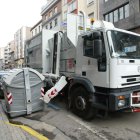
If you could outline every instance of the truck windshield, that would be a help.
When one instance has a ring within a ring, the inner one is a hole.
[[[114,57],[126,58],[131,59],[140,59],[140,36],[135,35],[123,32],[111,30],[107,32],[109,44],[111,52],[111,56]]]

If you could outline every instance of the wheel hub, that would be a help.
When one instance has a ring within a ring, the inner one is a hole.
[[[76,99],[75,105],[76,103],[76,108],[80,110],[84,110],[86,107],[86,103],[84,98],[80,96],[79,95]]]

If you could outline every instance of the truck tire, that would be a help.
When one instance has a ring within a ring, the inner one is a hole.
[[[72,106],[72,112],[82,118],[86,120],[90,120],[94,117],[96,116],[97,111],[96,109],[92,107],[89,96],[87,95],[89,95],[86,90],[86,89],[82,87],[79,87],[75,88],[72,92],[72,96],[71,100]]]

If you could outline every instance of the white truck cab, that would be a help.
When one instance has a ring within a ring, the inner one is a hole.
[[[72,37],[76,40],[69,38],[68,34],[60,32],[55,33],[53,38],[48,40],[49,44],[46,49],[49,50],[49,60],[47,64],[50,70],[49,72],[54,72],[59,70],[59,75],[65,75],[69,80],[67,85],[64,90],[68,96],[69,107],[71,107],[73,112],[85,119],[88,119],[94,116],[97,112],[97,110],[112,111],[116,111],[129,109],[134,112],[140,112],[140,48],[140,35],[135,33],[120,29],[115,28],[113,24],[103,21],[95,21],[91,30],[78,35],[77,39],[75,39],[74,32],[71,31]],[[73,42],[77,40],[75,44]]]
[[[94,93],[95,97],[95,101],[99,102],[103,105],[107,106],[107,110],[114,111],[126,109],[130,108],[134,111],[139,112],[140,102],[140,35],[135,33],[116,28],[114,27],[112,23],[108,23],[104,21],[99,21],[101,22],[95,23],[94,29],[90,33],[83,35],[79,36],[79,42],[77,46],[76,65],[76,73],[81,74],[80,76],[84,77],[91,81],[95,91]]]

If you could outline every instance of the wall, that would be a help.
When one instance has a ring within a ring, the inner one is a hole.
[[[27,66],[37,70],[40,72],[42,72],[42,32],[40,33],[34,37],[30,39],[27,41],[26,42],[26,52],[25,54],[26,56],[25,61],[26,59],[26,64]]]
[[[61,23],[62,19],[61,14],[62,6],[61,8],[62,4],[61,6],[61,0],[58,0],[50,6],[49,4],[47,9],[47,4],[46,7],[46,11],[44,10],[42,14],[42,27],[45,27],[46,29],[53,30],[60,30],[61,28]],[[57,11],[55,11],[55,10],[57,6]],[[56,23],[55,20],[57,20],[57,24],[54,23]]]
[[[115,27],[122,28],[122,29],[131,30],[135,29],[135,32],[138,27],[139,29],[140,23],[140,1],[138,0],[119,0],[111,1],[113,0],[108,0],[108,2],[104,2],[104,0],[100,0],[103,1],[99,3],[101,4],[100,6],[101,8],[100,19],[104,19],[104,14],[106,14],[112,11],[117,8],[118,8],[123,5],[127,3],[129,3],[129,17],[126,18],[114,23]]]
[[[32,27],[30,31],[31,33],[31,37],[35,36],[36,35],[42,31],[42,21],[42,20],[38,22],[40,23],[38,23],[33,27]]]
[[[0,59],[4,59],[4,47],[1,47],[0,50]]]

